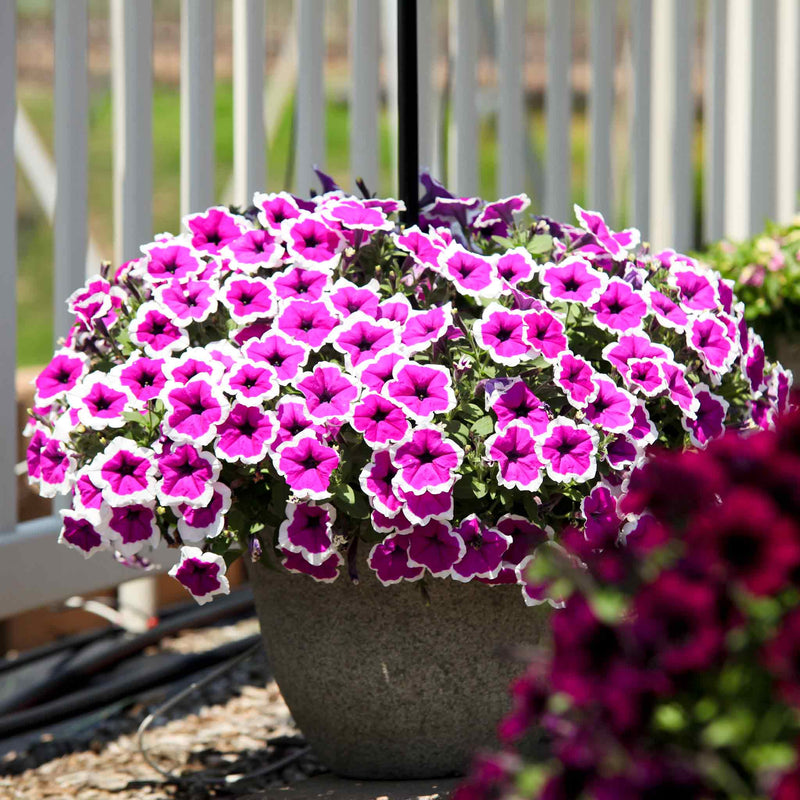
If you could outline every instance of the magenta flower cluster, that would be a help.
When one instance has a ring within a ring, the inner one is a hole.
[[[368,564],[385,585],[430,576],[519,584],[526,603],[543,602],[539,591],[526,583],[524,565],[531,547],[548,540],[565,524],[582,526],[589,541],[619,537],[632,522],[617,506],[625,480],[651,443],[704,446],[727,428],[768,427],[786,401],[791,375],[766,361],[760,341],[747,327],[729,283],[672,250],[652,254],[634,230],[613,233],[598,215],[577,208],[577,228],[542,218],[518,222],[530,201],[523,194],[493,203],[453,196],[426,175],[421,225],[399,225],[399,201],[353,197],[333,188],[307,201],[286,193],[255,195],[253,207],[241,212],[218,207],[186,217],[184,234],[157,236],[134,260],[91,280],[68,299],[75,321],[62,347],[36,381],[37,392],[29,426],[28,475],[44,495],[71,494],[61,540],[87,555],[106,548],[136,562],[161,541],[185,548],[175,575],[201,603],[226,589],[225,563],[244,550],[323,581],[335,580],[362,541]]]
[[[552,654],[536,659],[512,688],[513,710],[501,723],[498,732],[507,749],[478,759],[470,776],[454,797],[458,800],[498,800],[529,797],[544,800],[631,800],[635,798],[680,797],[696,800],[731,797],[795,800],[800,793],[800,411],[780,418],[775,429],[747,436],[730,432],[701,452],[663,452],[633,473],[621,511],[645,515],[628,531],[626,548],[608,540],[599,548],[576,529],[564,532],[562,558],[549,564],[550,579],[559,577],[567,593],[564,609],[553,616]],[[534,762],[517,746],[529,737],[547,738],[549,758]]]

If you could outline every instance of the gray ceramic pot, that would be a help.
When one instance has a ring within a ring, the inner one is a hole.
[[[366,779],[406,779],[438,777],[464,773],[475,750],[496,744],[495,726],[510,706],[508,686],[524,667],[509,657],[509,647],[541,644],[549,632],[547,607],[525,607],[518,587],[426,579],[427,599],[418,582],[382,587],[361,558],[357,586],[343,573],[333,584],[321,584],[308,577],[251,564],[250,572],[264,643],[273,674],[294,717],[316,754],[331,770],[343,776]]]

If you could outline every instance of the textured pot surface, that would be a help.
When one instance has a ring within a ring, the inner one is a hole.
[[[508,686],[524,667],[508,657],[508,647],[540,644],[549,634],[547,607],[526,607],[517,586],[488,586],[475,581],[465,584],[446,579],[426,579],[427,599],[416,582],[383,587],[361,560],[357,586],[344,573],[332,584],[318,583],[306,576],[272,570],[260,564],[250,567],[255,601],[270,666],[295,720],[320,759],[333,771],[347,777],[382,779],[441,777],[465,772],[475,750],[496,744],[495,727],[510,705]]]

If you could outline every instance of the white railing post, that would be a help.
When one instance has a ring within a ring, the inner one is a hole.
[[[726,149],[725,122],[727,0],[708,0],[705,43],[705,59],[706,69],[704,93],[704,187],[703,236],[705,242],[712,242],[723,237],[725,226],[725,195],[726,191],[725,170]]]
[[[499,100],[498,121],[498,144],[499,168],[497,191],[501,197],[519,193],[525,190],[525,144],[527,137],[527,126],[524,82],[526,18],[526,4],[521,0],[496,0],[496,14],[498,19],[496,48],[497,58]]]
[[[233,0],[233,51],[234,201],[247,207],[252,203],[254,192],[266,190],[265,128],[264,123],[265,11],[264,0]]]
[[[694,0],[654,0],[653,10],[652,67],[651,170],[651,209],[649,231],[650,240],[655,248],[672,247],[684,252],[692,247],[693,197],[692,152],[692,133],[693,111],[691,80],[691,61],[695,8]]]
[[[651,126],[651,60],[652,24],[652,0],[634,0],[632,11],[632,71],[633,93],[630,123],[631,161],[631,224],[641,229],[645,237],[649,236],[650,198],[650,148]]]
[[[204,210],[213,203],[214,193],[214,0],[181,0],[181,134],[180,207],[181,215]]]
[[[350,162],[351,184],[355,185],[355,180],[360,177],[372,192],[379,192],[379,155],[378,150],[379,96],[379,84],[380,4],[373,0],[351,0],[350,33],[350,62],[351,84],[349,125],[350,123]],[[386,63],[387,74],[395,69],[395,65]]]
[[[74,0],[69,4],[59,3],[55,5],[54,129],[56,172],[56,201],[54,226],[54,332],[56,340],[67,333],[71,320],[65,301],[72,292],[83,284],[87,276],[88,214],[88,77],[87,70],[88,14],[87,0]],[[96,264],[91,266],[95,272],[100,265]]]
[[[611,139],[614,99],[614,45],[616,10],[616,0],[594,0],[590,5],[590,40],[591,88],[589,101],[590,121],[589,167],[588,176],[588,204],[591,209],[602,212],[610,223],[614,209],[613,202],[613,180]]]
[[[398,128],[398,78],[397,74],[398,54],[398,12],[397,3],[402,0],[382,0],[380,25],[381,33],[381,44],[384,62],[386,109],[389,131],[390,148],[389,159],[390,175],[389,192],[392,196],[396,196],[399,190],[398,179],[398,143],[399,139]],[[419,79],[424,80],[422,68],[418,72]],[[422,47],[418,47],[418,56],[421,52]]]
[[[441,145],[442,141],[439,113],[439,92],[434,71],[438,62],[435,50],[437,20],[435,15],[434,0],[418,0],[417,16],[418,36],[419,144],[419,154],[420,166],[428,169],[438,179],[443,179],[443,171],[441,155]]]
[[[326,109],[323,74],[325,57],[324,16],[324,0],[297,0],[298,76],[295,104],[296,159],[295,168],[295,190],[301,195],[306,195],[312,187],[317,187],[318,183],[313,169],[315,165],[324,168],[325,148],[325,127]]]
[[[555,218],[563,220],[572,219],[571,193],[571,132],[570,128],[572,97],[570,77],[572,49],[572,0],[548,0],[547,15],[547,82],[546,86],[547,142],[543,212]]]
[[[449,0],[449,47],[452,72],[451,93],[452,99],[449,136],[449,159],[447,181],[449,190],[459,196],[472,196],[478,192],[478,119],[476,101],[477,86],[476,65],[478,54],[478,10],[476,0]]]
[[[13,532],[16,522],[17,491],[14,467],[17,451],[16,389],[14,376],[16,364],[16,280],[17,276],[15,164],[14,147],[14,126],[16,103],[16,0],[0,0],[0,239],[3,243],[2,269],[0,269],[0,368],[2,375],[0,382],[0,532]]]
[[[776,112],[777,142],[777,158],[776,180],[777,188],[776,209],[777,219],[785,223],[794,216],[798,208],[798,168],[800,164],[798,157],[798,133],[800,129],[800,9],[797,0],[778,0],[777,49],[777,79],[775,93],[778,99]]]

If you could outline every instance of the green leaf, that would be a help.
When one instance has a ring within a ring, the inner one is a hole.
[[[553,242],[553,237],[545,233],[536,235],[527,243],[526,248],[531,255],[540,255],[548,252],[552,250]]]
[[[492,417],[488,415],[484,415],[471,425],[471,429],[477,436],[486,437],[490,435],[494,432],[494,421]]]

